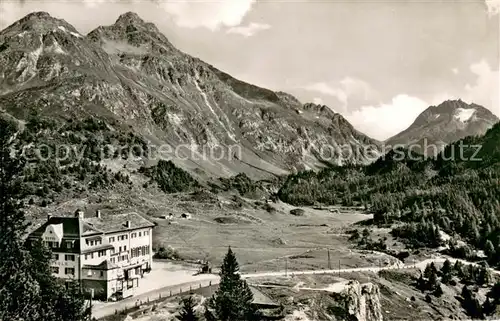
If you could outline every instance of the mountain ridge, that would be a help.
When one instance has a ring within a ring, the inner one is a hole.
[[[483,135],[500,119],[489,110],[479,105],[473,103],[469,104],[459,99],[457,100],[448,100],[438,105],[429,107],[419,115],[411,125],[406,129],[385,141],[389,146],[406,146],[413,145],[420,146],[419,151],[424,152],[424,144],[431,145],[436,145],[441,150],[444,146],[469,136],[479,136]],[[430,154],[435,156],[435,153]]]
[[[125,126],[132,126],[141,135],[158,144],[167,144],[174,147],[183,146],[180,157],[174,157],[177,163],[190,170],[203,170],[210,176],[232,176],[242,171],[254,176],[266,176],[268,171],[280,174],[298,170],[323,167],[325,163],[339,163],[341,152],[322,155],[322,146],[345,146],[361,152],[354,157],[350,154],[348,162],[365,163],[372,158],[363,151],[368,144],[375,155],[379,153],[378,142],[359,132],[339,114],[325,112],[325,108],[311,109],[289,94],[279,93],[239,80],[209,64],[182,52],[173,46],[154,24],[144,21],[136,13],[121,14],[112,26],[100,26],[83,36],[73,27],[45,13],[33,13],[0,32],[0,41],[3,49],[0,53],[0,61],[9,67],[0,74],[0,106],[18,118],[25,119],[30,108],[55,117],[63,111],[69,119],[91,115],[117,120]],[[240,159],[227,161],[193,160],[192,153],[199,153],[202,147],[227,146],[238,145],[242,150]],[[258,174],[255,167],[263,169]]]

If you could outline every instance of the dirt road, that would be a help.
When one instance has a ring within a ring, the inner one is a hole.
[[[166,297],[193,289],[207,287],[211,285],[215,285],[219,283],[219,275],[208,274],[206,275],[199,275],[191,282],[186,282],[178,284],[173,284],[138,295],[116,302],[104,303],[100,302],[95,304],[93,308],[93,317],[100,318],[113,314],[117,311],[121,311],[127,308],[134,307],[136,304],[158,299],[160,297]],[[356,272],[378,272],[384,270],[391,270],[412,269],[416,268],[423,270],[430,262],[438,263],[442,263],[447,259],[453,263],[460,261],[466,265],[470,264],[477,265],[476,263],[450,258],[441,257],[437,258],[433,258],[418,262],[414,264],[397,264],[381,267],[378,266],[370,267],[324,270],[285,271],[253,273],[242,274],[242,278],[246,279],[266,277],[281,276],[310,275],[332,274]],[[494,273],[500,275],[500,271],[489,269]]]

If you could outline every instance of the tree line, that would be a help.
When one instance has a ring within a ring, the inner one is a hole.
[[[500,124],[496,124],[484,137],[473,137],[465,139],[466,144],[483,146],[479,156],[483,161],[473,161],[466,159],[453,159],[450,155],[458,143],[449,146],[435,158],[410,157],[407,151],[391,151],[370,165],[365,166],[347,165],[342,167],[332,166],[318,172],[308,171],[289,175],[278,193],[280,199],[296,206],[321,204],[326,205],[363,206],[374,214],[374,224],[385,226],[394,226],[392,234],[404,240],[410,248],[443,246],[442,231],[450,236],[454,253],[458,255],[472,255],[473,249],[484,250],[490,265],[500,265],[500,150],[498,142],[500,138]],[[465,156],[476,152],[466,149],[462,152]]]

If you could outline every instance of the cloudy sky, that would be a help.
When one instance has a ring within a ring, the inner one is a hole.
[[[312,101],[325,104],[346,117],[360,130],[377,139],[385,139],[408,127],[419,113],[429,106],[446,100],[459,98],[485,106],[500,116],[499,89],[500,0],[417,0],[261,0],[132,0],[128,1],[108,0],[27,0],[23,1],[1,0],[0,5],[0,29],[32,11],[45,11],[74,25],[80,32],[85,33],[100,25],[111,25],[120,14],[130,10],[136,12],[145,20],[153,22],[180,49],[204,60],[240,79],[271,89],[290,92],[304,102]]]

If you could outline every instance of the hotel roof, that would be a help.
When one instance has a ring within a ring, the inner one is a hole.
[[[98,217],[85,218],[84,221],[92,227],[97,229],[107,234],[117,232],[137,229],[142,228],[153,227],[156,225],[140,215],[134,212],[132,213],[109,215]],[[126,226],[128,221],[130,225]]]
[[[78,217],[51,217],[42,225],[30,234],[31,237],[41,237],[48,225],[57,225],[62,224],[63,234],[63,238],[78,238],[82,236],[98,235],[103,233],[107,234],[132,230],[143,228],[153,227],[156,225],[135,212],[130,213],[120,214],[99,215],[101,217],[86,217],[82,218]]]

